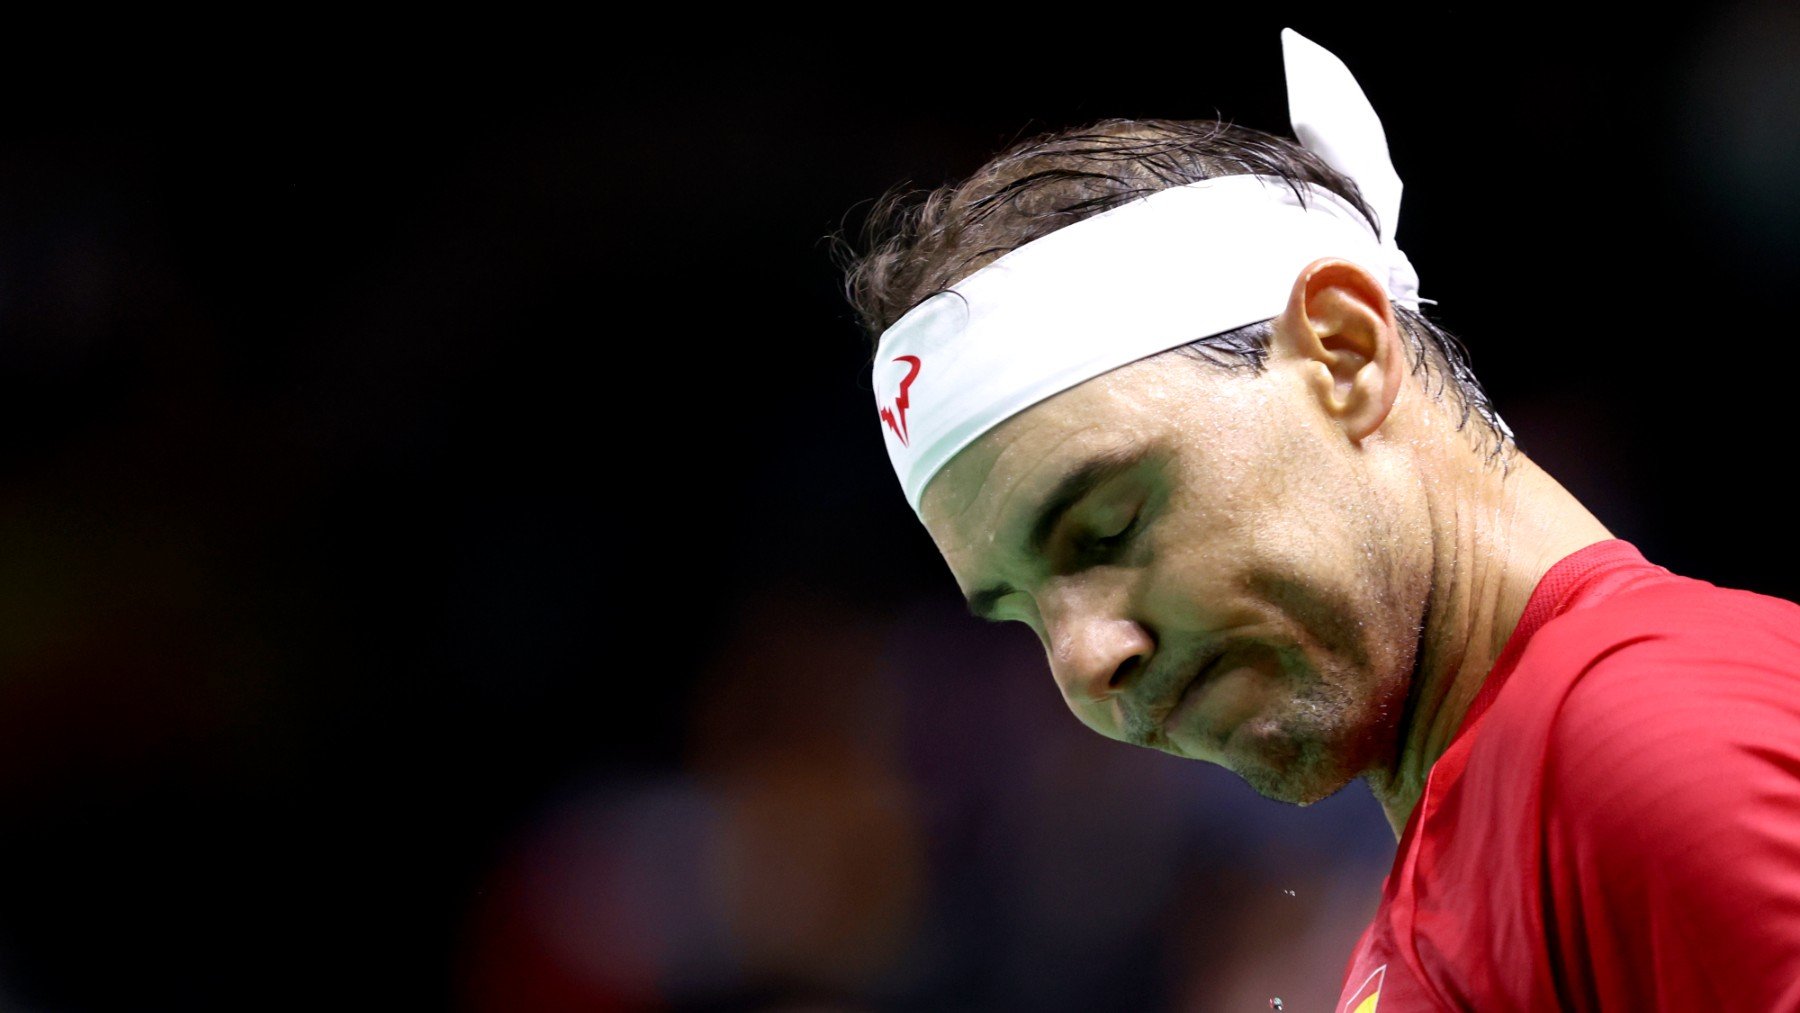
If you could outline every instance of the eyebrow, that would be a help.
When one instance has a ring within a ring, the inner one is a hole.
[[[1030,553],[1040,555],[1066,513],[1097,487],[1138,465],[1146,456],[1141,449],[1129,448],[1103,452],[1077,466],[1058,482],[1038,509],[1027,540]],[[975,591],[966,598],[970,614],[993,623],[993,609],[999,600],[1017,591],[1011,585],[995,584]]]

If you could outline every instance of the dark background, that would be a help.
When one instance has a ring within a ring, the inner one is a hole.
[[[1794,314],[1800,245],[1800,15],[1774,4],[1585,25],[1544,11],[1449,23],[1085,11],[1066,25],[1001,11],[896,12],[890,24],[815,40],[771,22],[737,41],[695,42],[691,24],[587,35],[549,23],[345,45],[351,25],[274,56],[251,44],[189,59],[80,50],[8,71],[0,157],[0,1006],[24,1009],[1253,1009],[1278,988],[1328,1004],[1393,846],[1367,792],[1299,812],[1254,798],[1222,772],[1124,756],[1068,719],[1029,637],[974,623],[887,467],[867,385],[868,350],[842,301],[825,240],[892,184],[953,181],[1016,136],[1108,116],[1213,116],[1286,133],[1278,30],[1287,23],[1346,59],[1383,117],[1407,191],[1399,238],[1525,450],[1656,562],[1723,584],[1800,597],[1791,500]]]

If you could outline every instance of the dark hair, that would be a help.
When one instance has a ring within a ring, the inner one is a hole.
[[[1219,176],[1251,173],[1286,179],[1304,204],[1306,183],[1320,186],[1346,199],[1373,224],[1375,217],[1352,181],[1293,141],[1223,122],[1109,119],[1084,128],[1048,134],[1021,142],[988,162],[962,183],[921,192],[898,188],[876,202],[865,223],[861,251],[838,245],[846,271],[846,293],[866,329],[874,338],[915,305],[1009,251],[1075,222],[1156,191]],[[1409,366],[1437,396],[1451,389],[1460,409],[1459,430],[1477,418],[1495,457],[1503,457],[1511,437],[1469,367],[1459,341],[1418,312],[1396,305],[1393,310],[1407,342]],[[1175,351],[1216,366],[1262,371],[1273,326],[1267,321],[1199,339]]]

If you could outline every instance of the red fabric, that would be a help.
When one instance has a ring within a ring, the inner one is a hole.
[[[1347,965],[1339,1013],[1429,1010],[1800,1010],[1800,605],[1670,574],[1621,540],[1587,546],[1547,572],[1457,734],[1435,765],[1405,829],[1378,910]],[[1380,996],[1368,1006],[1371,978]]]

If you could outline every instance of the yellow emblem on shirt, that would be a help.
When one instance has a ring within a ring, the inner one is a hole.
[[[1343,1005],[1343,1013],[1377,1013],[1381,987],[1385,977],[1386,963],[1373,972],[1360,984]]]

